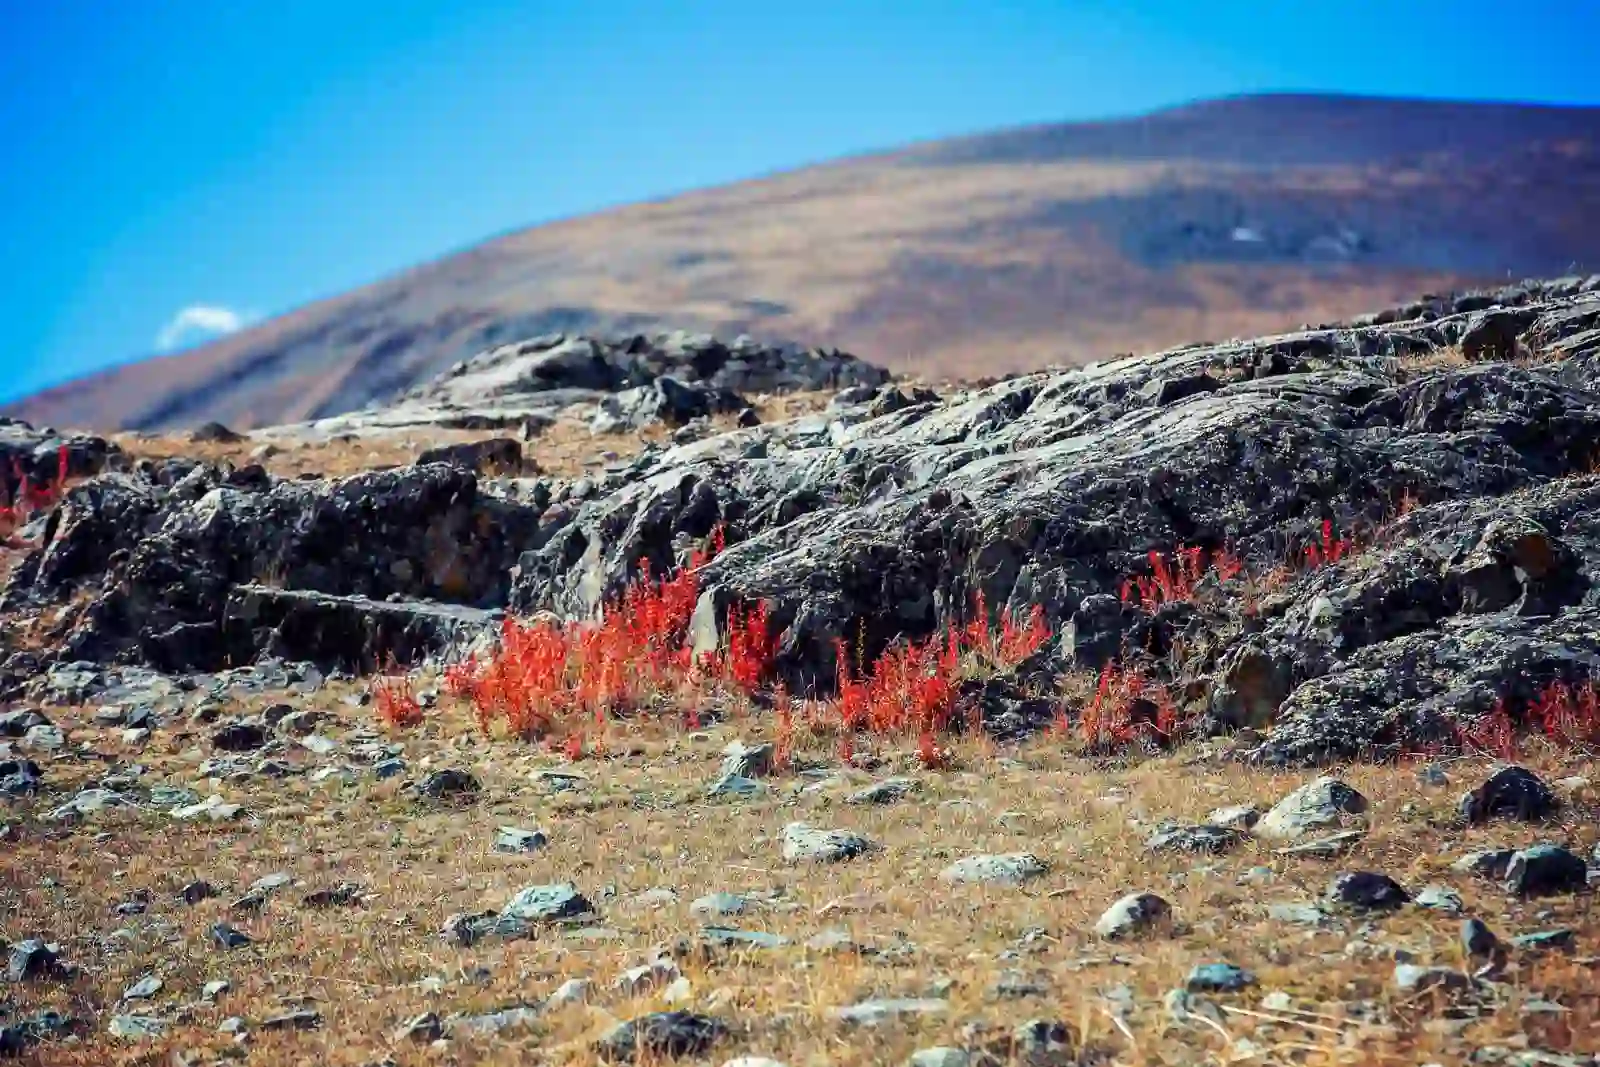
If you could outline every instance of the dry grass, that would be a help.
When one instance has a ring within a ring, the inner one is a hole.
[[[257,462],[272,475],[283,478],[317,477],[345,477],[369,470],[408,465],[425,449],[517,435],[514,430],[468,431],[421,427],[409,432],[392,431],[353,438],[286,440],[274,438],[266,455],[257,455],[264,442],[248,436],[237,442],[192,442],[184,435],[116,435],[112,439],[134,459],[188,458],[240,467]],[[556,477],[577,478],[640,452],[647,444],[670,444],[673,428],[661,425],[647,427],[635,433],[602,435],[592,433],[586,420],[575,414],[563,417],[533,441],[523,443],[529,475],[537,471]],[[833,394],[827,391],[750,398],[763,422],[792,418],[822,410]],[[711,420],[717,433],[735,428],[737,416],[723,415]]]
[[[61,758],[45,765],[56,796],[99,779],[118,760],[145,764],[147,785],[165,781],[244,803],[253,820],[224,826],[178,824],[151,812],[59,832],[14,811],[17,839],[5,845],[0,936],[53,936],[85,971],[75,982],[11,986],[18,1009],[69,1008],[93,1025],[81,1044],[44,1046],[42,1063],[166,1063],[169,1049],[226,1052],[233,1040],[215,1029],[229,1015],[257,1021],[306,1003],[324,1017],[318,1031],[253,1035],[251,1062],[343,1065],[440,1063],[438,1051],[392,1038],[394,1027],[420,1012],[472,1012],[537,1001],[570,977],[595,980],[593,1003],[547,1014],[533,1028],[453,1041],[444,1061],[458,1064],[592,1063],[588,1040],[612,1021],[667,1006],[661,989],[635,997],[612,988],[617,975],[702,927],[689,902],[715,890],[772,895],[772,902],[722,924],[784,935],[791,945],[686,962],[687,1005],[746,1027],[705,1062],[758,1053],[792,1064],[895,1064],[925,1045],[959,1044],[965,1024],[1054,1017],[1077,1025],[1117,1063],[1450,1063],[1479,1045],[1588,1049],[1600,1046],[1600,991],[1593,969],[1599,927],[1587,896],[1517,904],[1491,885],[1444,869],[1471,848],[1557,839],[1588,849],[1597,837],[1593,789],[1584,788],[1557,825],[1454,829],[1455,789],[1425,790],[1410,767],[1351,767],[1346,777],[1373,800],[1373,831],[1352,857],[1334,862],[1280,856],[1253,844],[1224,857],[1152,856],[1141,844],[1159,820],[1197,821],[1219,804],[1272,801],[1304,777],[1253,772],[1186,754],[1123,768],[1071,758],[1048,739],[1000,754],[959,747],[949,771],[915,770],[913,752],[887,753],[878,774],[911,773],[921,790],[894,807],[846,806],[841,798],[871,778],[820,747],[798,755],[829,773],[770,778],[764,797],[723,803],[702,798],[728,739],[770,737],[770,723],[753,722],[676,735],[640,728],[613,739],[610,758],[577,764],[586,786],[551,794],[532,774],[562,761],[531,746],[479,737],[464,708],[446,707],[417,731],[395,734],[415,776],[432,764],[468,767],[484,784],[476,803],[422,804],[361,768],[353,785],[302,777],[216,785],[195,781],[205,741],[181,728],[160,731],[144,752],[128,751],[81,708],[51,714],[100,758]],[[1456,1020],[1440,1000],[1400,996],[1390,981],[1397,950],[1443,966],[1462,966],[1455,920],[1419,909],[1312,930],[1268,918],[1269,904],[1312,901],[1337,869],[1382,869],[1410,888],[1446,881],[1502,936],[1565,925],[1578,929],[1578,954],[1519,959],[1484,1018]],[[600,907],[601,925],[460,949],[436,936],[448,914],[500,907],[522,885],[572,880]],[[1223,998],[1228,1035],[1260,1050],[1247,1056],[1212,1029],[1171,1026],[1161,1001],[1194,964],[1223,958],[1257,972],[1259,988]],[[1090,932],[1101,910],[1130,890],[1154,890],[1172,901],[1181,927],[1173,936],[1110,948]],[[789,866],[780,859],[779,834],[793,820],[865,833],[884,851],[834,866]],[[1052,865],[1048,874],[1020,890],[947,886],[937,872],[963,855],[1031,851]],[[944,1015],[875,1029],[847,1029],[829,1013],[868,996],[929,995],[950,982]],[[104,1033],[122,990],[149,973],[166,983],[152,1003],[119,1010],[181,1019],[155,1042],[125,1043]],[[319,732],[337,738],[378,726],[372,710],[349,707],[328,690],[304,701],[334,716]],[[253,879],[279,870],[298,878],[254,917],[228,907]],[[363,907],[312,910],[299,905],[302,893],[348,880],[373,894]],[[490,846],[499,825],[544,829],[550,847],[528,856],[495,855]],[[1315,1015],[1303,1026],[1266,1022],[1261,998],[1281,991]],[[815,934],[840,927],[871,952],[824,956],[803,946]],[[209,926],[225,919],[252,935],[255,945],[226,954],[209,943]],[[1012,971],[1043,984],[1049,993],[1021,1000],[997,999],[993,988]],[[191,907],[174,900],[179,887],[198,878],[217,884],[220,896]],[[1121,986],[1136,1003],[1118,1030],[1104,995]],[[1518,1005],[1532,996],[1564,1004],[1565,1015],[1525,1014]],[[111,909],[142,891],[150,896],[146,915],[120,918]],[[220,978],[232,984],[216,1005],[197,1004],[202,984]],[[1553,778],[1588,765],[1552,756],[1540,766]],[[1456,783],[1475,783],[1485,766],[1456,763]],[[665,887],[677,900],[651,907],[636,898]],[[1371,1018],[1352,1015],[1351,1001],[1371,1002]]]

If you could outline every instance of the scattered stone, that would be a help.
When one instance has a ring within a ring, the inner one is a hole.
[[[914,779],[900,777],[883,780],[849,794],[846,799],[847,803],[855,805],[886,805],[900,802],[920,788],[920,784]]]
[[[1450,783],[1449,777],[1443,767],[1437,763],[1428,763],[1418,769],[1417,776],[1420,783],[1428,787],[1437,788],[1447,787]]]
[[[505,1007],[495,1011],[477,1014],[458,1014],[447,1017],[442,1024],[445,1037],[476,1036],[487,1036],[501,1033],[505,1031],[532,1028],[538,1021],[542,1012],[537,1006],[519,1004]]]
[[[418,790],[422,795],[433,798],[464,797],[475,795],[482,789],[478,779],[468,772],[457,768],[445,768],[430,772],[418,785]]]
[[[1270,809],[1252,828],[1257,836],[1274,840],[1294,840],[1330,827],[1340,827],[1368,810],[1368,801],[1359,792],[1336,778],[1322,776],[1291,792]]]
[[[803,823],[795,822],[787,825],[783,833],[782,856],[788,862],[814,862],[833,863],[855,858],[879,850],[880,846],[865,837],[849,831],[814,829]]]
[[[1207,825],[1242,831],[1250,831],[1261,818],[1261,810],[1253,804],[1220,807],[1209,813],[1205,819]]]
[[[508,826],[501,826],[497,830],[492,850],[499,853],[516,854],[533,852],[545,848],[549,842],[546,836],[541,830],[531,830]]]
[[[53,821],[68,822],[77,822],[89,816],[111,811],[132,811],[137,807],[132,801],[118,793],[107,789],[89,788],[81,791],[68,802],[50,812],[47,818]]]
[[[1498,769],[1480,786],[1464,795],[1460,805],[1462,816],[1468,823],[1479,823],[1498,817],[1527,821],[1544,819],[1558,808],[1560,802],[1548,785],[1534,773],[1520,766],[1510,765]]]
[[[393,1040],[397,1043],[408,1041],[424,1044],[439,1040],[443,1036],[444,1028],[440,1018],[435,1012],[427,1012],[410,1018],[394,1031]]]
[[[168,815],[173,819],[179,821],[195,821],[224,822],[239,818],[244,812],[242,805],[225,801],[220,795],[214,794],[196,804],[172,809]]]
[[[1587,888],[1587,866],[1581,858],[1562,847],[1542,843],[1513,854],[1506,868],[1505,882],[1509,891],[1524,897],[1580,892]]]
[[[263,723],[250,721],[239,721],[226,724],[213,732],[211,740],[214,748],[221,751],[236,752],[252,751],[261,747],[266,743],[267,733]]]
[[[152,975],[148,975],[138,981],[123,992],[122,1000],[133,1000],[148,999],[156,995],[163,987],[162,980]]]
[[[940,877],[945,881],[959,883],[1019,886],[1048,872],[1048,865],[1031,853],[1004,854],[972,856],[955,862],[942,871]]]
[[[1518,950],[1537,953],[1554,949],[1565,950],[1575,947],[1576,933],[1572,928],[1558,928],[1514,936],[1511,940],[1511,945]]]
[[[50,720],[36,710],[24,708],[0,713],[0,737],[19,739],[25,737],[29,731],[37,727],[51,725]]]
[[[191,906],[216,895],[215,889],[210,883],[203,880],[196,880],[185,885],[179,892],[179,898],[184,903]]]
[[[789,943],[788,939],[779,935],[757,931],[751,931],[722,927],[706,927],[701,932],[701,942],[720,947],[772,949],[781,948]]]
[[[1424,887],[1415,894],[1413,901],[1417,906],[1447,914],[1460,914],[1464,909],[1464,901],[1458,893],[1449,887],[1434,885],[1429,885]]]
[[[202,988],[202,998],[206,1001],[211,1002],[216,1000],[231,989],[231,984],[226,980],[214,980],[206,982]]]
[[[316,1030],[322,1026],[323,1019],[320,1013],[310,1009],[300,1009],[263,1019],[260,1024],[260,1029],[264,1031],[281,1031],[285,1030],[302,1031]]]
[[[587,917],[596,913],[593,906],[571,882],[529,886],[520,890],[501,911],[500,917],[531,922],[549,922]]]
[[[26,759],[2,759],[0,763],[0,796],[13,799],[31,796],[38,792],[42,783],[42,773],[37,763]],[[56,813],[52,813],[51,818],[62,818]],[[65,812],[67,808],[58,808],[56,812]]]
[[[1194,966],[1185,982],[1185,989],[1191,993],[1220,992],[1238,992],[1257,983],[1253,973],[1228,963],[1207,963]]]
[[[738,894],[719,891],[698,898],[690,904],[691,915],[734,916],[743,914],[751,904],[749,898]]]
[[[107,1031],[113,1037],[128,1040],[149,1040],[161,1037],[165,1032],[166,1024],[162,1019],[148,1016],[122,1015],[113,1015],[108,1024]]]
[[[1395,880],[1383,873],[1362,871],[1342,873],[1334,878],[1326,893],[1326,899],[1332,905],[1354,908],[1360,910],[1391,910],[1402,906],[1410,901],[1410,894]]]
[[[58,752],[66,746],[66,734],[58,726],[45,724],[33,726],[28,729],[21,741],[21,747],[26,750],[37,752]]]
[[[716,1018],[687,1011],[671,1011],[645,1015],[619,1024],[600,1039],[597,1050],[605,1058],[630,1061],[638,1057],[646,1060],[673,1059],[700,1055],[725,1038],[729,1032],[727,1026]]]
[[[1322,926],[1330,920],[1330,916],[1323,908],[1313,905],[1291,904],[1273,904],[1268,906],[1268,915],[1272,920],[1307,926]]]
[[[1473,982],[1468,975],[1448,967],[1424,966],[1407,963],[1396,964],[1394,972],[1394,984],[1402,991],[1413,993],[1436,991],[1454,992],[1472,988]]]
[[[767,790],[766,785],[757,780],[736,775],[730,775],[719,778],[708,788],[706,796],[711,799],[749,799],[763,795]]]
[[[7,982],[15,983],[62,976],[64,972],[59,953],[59,946],[49,945],[39,939],[28,939],[11,944],[6,974]]]
[[[1146,848],[1152,851],[1180,851],[1184,852],[1218,854],[1231,850],[1245,839],[1246,835],[1240,831],[1213,825],[1198,825],[1170,828],[1159,831],[1147,841]]]
[[[833,1016],[836,1020],[846,1024],[871,1027],[902,1018],[943,1014],[950,1007],[946,1001],[937,999],[897,999],[891,998],[866,1000],[853,1005],[834,1009]]]
[[[331,887],[319,889],[304,895],[301,900],[302,907],[317,909],[352,906],[361,903],[362,891],[360,885],[344,882]]]
[[[1490,957],[1500,950],[1500,940],[1484,922],[1476,918],[1468,918],[1461,923],[1460,941],[1463,948],[1469,957]]]
[[[1496,881],[1503,880],[1516,851],[1509,849],[1492,849],[1471,853],[1453,862],[1450,868],[1457,873],[1470,874]]]
[[[1171,905],[1159,896],[1149,893],[1133,893],[1121,898],[1103,913],[1095,925],[1095,934],[1107,940],[1117,940],[1149,934],[1171,924]]]
[[[973,1059],[971,1054],[963,1049],[947,1046],[939,1046],[915,1051],[909,1059],[907,1067],[973,1067]]]
[[[241,931],[226,923],[217,923],[211,929],[211,935],[214,942],[222,949],[229,950],[245,947],[252,943],[251,938]]]
[[[548,1010],[574,1004],[587,1003],[592,990],[592,983],[588,979],[577,978],[567,980],[548,997],[544,1004]]]
[[[724,759],[720,767],[719,778],[739,777],[749,779],[758,779],[770,775],[773,771],[775,748],[770,742],[747,747],[742,741],[735,740],[726,747]]]
[[[405,760],[398,758],[387,758],[373,764],[372,771],[375,778],[381,780],[404,775],[407,768]]]

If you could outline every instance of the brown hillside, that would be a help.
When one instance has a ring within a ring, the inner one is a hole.
[[[150,430],[216,419],[247,427],[334,414],[398,392],[492,342],[549,331],[650,331],[671,326],[835,345],[895,368],[968,376],[1335,320],[1431,290],[1600,269],[1600,109],[1275,95],[1206,102],[1134,119],[1020,129],[857,158],[514,232],[176,357],[140,362],[70,383],[13,405],[7,413],[54,424]]]

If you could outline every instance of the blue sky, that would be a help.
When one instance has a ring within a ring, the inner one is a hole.
[[[1600,5],[1581,0],[1524,0],[1513,7],[1481,0],[1260,0],[1256,2],[1008,0],[656,0],[0,0],[0,355],[7,371],[0,396],[14,396],[107,365],[193,342],[524,225],[873,148],[1005,125],[1131,113],[1211,95],[1281,89],[1600,104],[1593,49],[1600,38]]]

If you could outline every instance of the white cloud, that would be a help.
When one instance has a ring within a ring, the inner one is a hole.
[[[236,332],[252,322],[255,316],[226,307],[196,304],[186,307],[178,312],[165,324],[156,337],[155,343],[159,351],[169,351],[198,341],[211,339]]]

